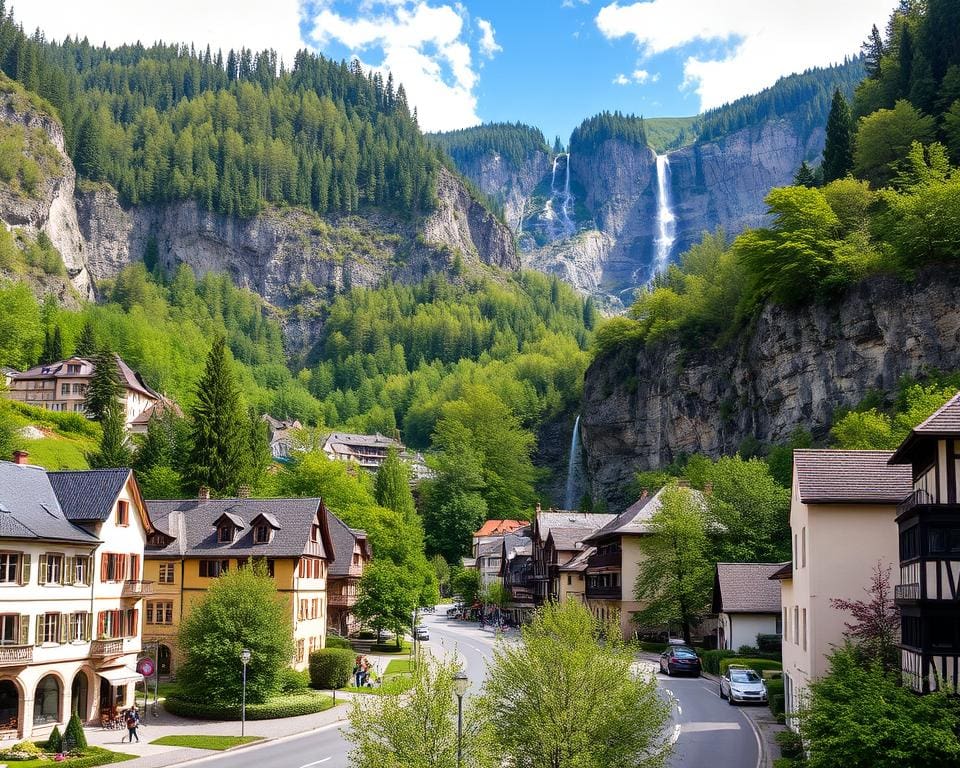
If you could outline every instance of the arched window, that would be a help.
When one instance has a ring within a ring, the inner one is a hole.
[[[73,681],[71,691],[71,713],[77,713],[82,722],[87,720],[89,707],[88,702],[88,679],[86,673],[82,671],[78,671]]]
[[[34,708],[34,724],[39,725],[51,722],[59,722],[61,693],[59,681],[52,675],[46,675],[38,684],[35,695]]]
[[[18,690],[14,682],[10,680],[2,680],[0,683],[0,729],[7,730],[16,730],[17,726],[17,720],[19,716],[19,695]]]

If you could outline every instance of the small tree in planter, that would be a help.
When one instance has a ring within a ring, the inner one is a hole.
[[[71,750],[85,750],[88,746],[82,724],[76,711],[71,716],[65,730],[63,740],[65,744],[69,746]]]
[[[55,725],[48,739],[46,748],[50,752],[59,754],[63,752],[63,738],[58,726]]]

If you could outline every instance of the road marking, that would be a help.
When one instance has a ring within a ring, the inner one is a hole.
[[[678,740],[681,732],[681,724],[675,724],[673,732],[670,741],[671,745],[675,744]]]
[[[300,768],[309,768],[312,766],[318,765],[327,762],[333,758],[328,756],[329,757],[300,766]]]
[[[743,730],[743,726],[739,722],[726,721],[720,721],[716,722],[701,722],[689,723],[683,724],[686,732],[737,731]]]

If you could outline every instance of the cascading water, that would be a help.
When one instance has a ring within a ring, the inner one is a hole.
[[[670,171],[668,155],[656,155],[657,193],[657,236],[654,243],[655,257],[651,277],[665,270],[669,264],[672,248],[675,241],[676,229],[676,219],[671,207],[670,190]]]
[[[575,509],[582,495],[582,468],[579,431],[580,415],[577,415],[574,425],[569,454],[564,509],[569,510]]]
[[[568,151],[565,156],[565,177],[563,194],[563,198],[561,206],[561,222],[564,230],[564,234],[569,237],[575,233],[576,228],[574,223],[570,217],[569,210],[573,200],[570,188],[570,178],[571,156]]]
[[[552,166],[550,196],[545,205],[543,217],[548,223],[551,240],[572,236],[576,231],[576,225],[571,216],[571,210],[575,199],[571,191],[570,166],[570,152],[555,155]],[[557,188],[557,173],[560,158],[564,158],[564,181],[562,190]]]

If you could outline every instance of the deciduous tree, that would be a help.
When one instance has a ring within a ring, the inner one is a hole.
[[[890,576],[891,566],[884,568],[878,560],[871,575],[870,585],[864,589],[867,595],[867,600],[830,599],[832,608],[851,614],[852,620],[845,623],[847,637],[859,646],[864,656],[872,662],[879,664],[884,671],[889,672],[897,667],[899,658],[898,646],[900,625],[900,611],[894,602]]]
[[[402,632],[410,626],[413,610],[418,606],[417,593],[417,586],[408,572],[388,561],[374,560],[367,566],[359,585],[359,595],[354,610],[358,618],[365,624],[378,631],[386,629],[394,631],[396,638],[396,643],[399,648]]]

